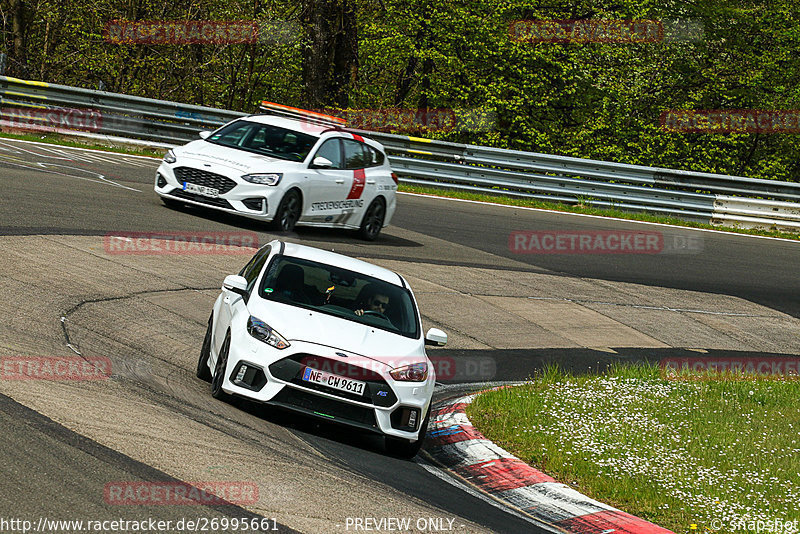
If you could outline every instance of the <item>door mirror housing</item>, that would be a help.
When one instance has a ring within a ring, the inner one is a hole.
[[[248,294],[247,285],[248,285],[247,281],[244,277],[237,275],[229,275],[224,279],[222,289],[226,289],[233,292],[241,295],[247,298]]]
[[[199,135],[200,138],[204,140],[208,138],[212,133],[211,131],[200,131],[198,135]]]
[[[327,168],[331,168],[333,165],[332,161],[331,161],[326,158],[321,156],[318,156],[314,158],[310,167],[313,168],[319,168],[323,169]]]
[[[430,328],[426,334],[425,339],[425,345],[440,346],[446,345],[448,338],[447,334],[443,331],[439,329],[435,328]]]

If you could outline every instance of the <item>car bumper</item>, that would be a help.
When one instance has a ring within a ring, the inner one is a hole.
[[[331,347],[310,343],[294,341],[288,349],[281,350],[275,349],[253,338],[242,328],[239,335],[232,335],[226,374],[222,387],[225,392],[259,402],[270,404],[329,421],[391,436],[415,440],[431,400],[436,378],[431,374],[425,382],[397,382],[379,364],[364,367],[350,364],[350,373],[336,372],[349,366]],[[306,365],[314,366],[328,361],[333,367],[327,369],[335,374],[346,375],[367,382],[365,394],[358,396],[302,381],[301,375]],[[413,431],[408,423],[410,416],[414,420]]]
[[[255,184],[243,183],[227,178],[237,183],[231,190],[216,197],[211,197],[185,191],[182,183],[176,177],[173,169],[170,165],[163,163],[158,168],[155,180],[154,190],[160,197],[237,214],[259,220],[271,221],[278,206],[280,191],[274,187]]]

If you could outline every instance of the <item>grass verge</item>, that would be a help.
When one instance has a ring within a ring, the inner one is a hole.
[[[589,496],[680,533],[756,531],[756,522],[793,522],[794,528],[800,526],[800,431],[800,379],[745,379],[731,375],[709,375],[699,380],[666,379],[656,365],[615,366],[602,375],[573,376],[551,367],[527,385],[484,393],[466,408],[470,420],[483,434],[523,460]],[[772,532],[791,532],[791,528],[775,528]]]

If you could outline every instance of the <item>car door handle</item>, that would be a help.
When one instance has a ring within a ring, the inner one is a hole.
[[[339,179],[335,180],[335,183],[339,184],[343,184],[344,182],[344,180],[342,179]]]
[[[373,185],[377,182],[374,180],[368,180],[367,179],[366,184],[371,185]]]

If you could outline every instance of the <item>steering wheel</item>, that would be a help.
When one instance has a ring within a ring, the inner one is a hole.
[[[382,313],[372,310],[365,310],[362,315],[369,315],[378,317],[384,319],[384,320],[389,321],[388,317],[386,316]]]

